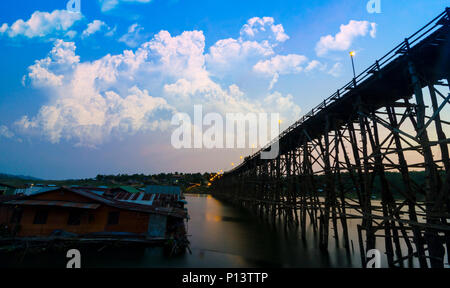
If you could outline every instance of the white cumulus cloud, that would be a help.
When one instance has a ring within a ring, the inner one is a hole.
[[[351,46],[353,42],[356,37],[365,36],[369,33],[372,38],[376,38],[376,23],[371,23],[367,21],[359,21],[351,20],[348,24],[340,26],[340,32],[334,36],[328,35],[321,37],[319,41],[316,46],[316,52],[318,56],[322,56],[326,55],[330,51],[343,51],[348,50]]]
[[[342,73],[343,67],[342,63],[338,62],[339,63],[335,63],[327,73],[333,76],[334,77],[340,77]]]
[[[146,41],[149,37],[148,35],[143,32],[144,28],[137,23],[131,25],[128,29],[127,33],[125,34],[119,38],[119,42],[123,42],[124,43],[128,46],[132,48],[136,48],[137,47]]]
[[[153,114],[159,111],[166,110],[170,112],[174,109],[161,97],[152,97],[146,89],[140,89],[135,84],[124,88],[122,94],[118,93],[114,86],[121,73],[125,74],[132,73],[140,59],[142,51],[135,54],[130,51],[126,51],[121,55],[112,56],[108,55],[96,61],[80,63],[79,57],[75,55],[75,43],[58,40],[47,58],[38,61],[30,67],[28,77],[36,87],[45,86],[52,95],[50,102],[42,106],[38,114],[30,119],[27,115],[16,123],[24,129],[39,129],[52,143],[56,143],[63,139],[69,140],[75,139],[79,145],[90,146],[96,146],[112,135],[127,135],[163,127],[164,123]]]
[[[89,37],[89,36],[101,31],[103,29],[108,29],[108,27],[105,22],[98,20],[94,20],[94,21],[88,24],[87,28],[83,31],[82,36],[83,37]]]
[[[251,39],[255,40],[262,39],[272,41],[280,42],[284,42],[290,38],[285,32],[283,26],[280,24],[275,25],[275,20],[271,17],[255,17],[248,20],[246,24],[242,27],[241,32],[241,37],[245,39]]]
[[[282,24],[275,24],[275,20],[271,17],[255,17],[248,20],[246,24],[241,28],[240,37],[236,39],[232,38],[224,39],[218,41],[210,47],[209,53],[207,56],[207,65],[212,70],[216,70],[219,74],[231,68],[236,65],[242,65],[244,59],[255,60],[276,54],[273,49],[290,38],[284,31]]]
[[[8,28],[8,24],[6,23],[4,23],[4,25],[3,23],[1,27],[0,25],[0,33],[2,33],[6,32]]]
[[[75,44],[72,42],[65,42],[61,40],[57,40],[48,57],[36,61],[35,64],[29,67],[28,79],[32,81],[34,85],[42,87],[42,86],[49,87],[58,87],[62,86],[64,77],[64,71],[70,66],[79,62],[80,58],[75,53]]]
[[[287,122],[291,122],[295,119],[299,119],[301,115],[301,109],[294,101],[293,95],[289,94],[284,96],[279,92],[274,92],[266,97],[264,100],[264,104],[267,110],[273,111],[277,111],[280,115],[281,120],[286,123]]]
[[[139,133],[148,133],[156,129],[163,131],[168,128],[173,114],[177,112],[193,113],[193,105],[201,104],[205,113],[211,112],[226,113],[270,112],[279,113],[286,119],[285,123],[297,120],[301,109],[294,101],[294,96],[275,92],[268,95],[253,94],[249,91],[244,91],[234,83],[216,82],[212,75],[217,71],[211,68],[210,61],[222,58],[225,62],[232,57],[232,46],[240,52],[242,62],[252,63],[247,67],[241,66],[238,70],[246,69],[248,75],[254,75],[253,66],[260,61],[268,60],[267,64],[260,64],[260,69],[269,73],[296,73],[317,67],[320,63],[309,61],[304,56],[298,55],[277,56],[272,49],[287,39],[281,27],[266,19],[261,22],[250,20],[238,39],[228,39],[220,40],[212,46],[220,50],[210,49],[208,54],[205,50],[205,37],[202,31],[186,31],[178,35],[172,35],[166,31],[161,31],[133,50],[126,50],[116,55],[109,54],[92,61],[82,61],[76,53],[75,43],[58,40],[46,58],[38,60],[29,67],[24,83],[45,91],[48,96],[36,115],[25,115],[15,123],[25,133],[39,133],[51,142],[70,141],[83,146],[96,147],[113,138],[121,138]],[[236,70],[227,71],[227,75],[234,75]],[[270,33],[263,33],[262,26]],[[219,47],[225,47],[221,52]],[[136,31],[136,26],[131,30]]]
[[[303,71],[307,72],[311,71],[321,64],[316,60],[310,61],[308,64],[308,59],[305,55],[290,54],[288,55],[277,55],[268,60],[260,61],[254,65],[253,70],[258,73],[273,77],[269,87],[270,91],[274,86],[278,80],[280,75],[287,74],[294,74],[299,73]]]
[[[55,10],[50,13],[37,11],[33,13],[31,17],[26,21],[19,19],[9,26],[6,22],[0,27],[0,33],[12,38],[19,36],[23,36],[28,38],[43,37],[50,35],[59,35],[71,28],[76,22],[83,18],[82,13],[73,13],[66,10]]]
[[[3,125],[0,125],[0,137],[4,137],[9,139],[15,136],[15,134],[11,131],[10,130],[7,126]]]
[[[268,60],[258,62],[253,68],[255,72],[272,75],[272,74],[279,73],[285,74],[292,73],[296,73],[301,72],[303,69],[302,63],[303,64],[308,61],[306,56],[294,54],[290,54],[288,55],[278,55]]]

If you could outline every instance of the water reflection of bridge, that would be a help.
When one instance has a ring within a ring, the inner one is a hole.
[[[358,227],[359,243],[363,266],[366,262],[365,253],[376,246],[376,238],[383,238],[389,266],[402,266],[403,260],[417,257],[421,267],[443,267],[445,248],[450,251],[450,226],[447,222],[450,217],[450,164],[448,147],[450,140],[447,136],[450,132],[450,94],[446,95],[449,87],[450,71],[450,8],[444,12],[395,48],[281,134],[267,146],[215,181],[212,187],[215,195],[245,206],[265,215],[284,218],[288,222],[299,226],[304,235],[306,231],[307,216],[319,235],[320,244],[325,250],[328,246],[329,232],[332,228],[336,236],[341,225],[346,248],[349,247],[347,220],[356,217],[362,220]],[[264,160],[260,157],[262,151],[269,151],[274,142],[279,144],[280,152],[276,159]],[[381,205],[374,205],[372,200],[375,184],[380,187]],[[423,185],[413,179],[411,171],[423,171],[426,177]],[[394,183],[388,176],[388,172],[397,172],[401,180],[401,186]],[[348,210],[359,211],[352,215]],[[400,248],[406,245],[407,253]]]

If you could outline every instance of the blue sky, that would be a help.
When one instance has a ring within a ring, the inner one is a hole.
[[[238,162],[239,155],[251,153],[251,149],[217,150],[175,150],[170,143],[170,119],[174,112],[192,113],[194,104],[203,104],[205,112],[280,112],[284,129],[349,80],[352,74],[348,51],[356,50],[356,70],[361,71],[445,9],[448,0],[381,0],[382,14],[369,14],[366,9],[367,0],[341,1],[271,1],[105,0],[81,0],[81,15],[66,11],[66,0],[44,1],[17,0],[0,2],[0,152],[0,172],[54,179],[93,177],[98,174],[212,171],[229,168],[231,162]]]

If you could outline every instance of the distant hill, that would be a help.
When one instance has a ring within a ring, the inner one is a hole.
[[[37,180],[41,180],[41,179],[29,176],[19,175],[12,175],[10,174],[0,173],[0,179],[16,179],[27,180],[31,180],[35,181]]]

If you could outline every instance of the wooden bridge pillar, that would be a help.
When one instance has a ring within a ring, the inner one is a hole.
[[[441,153],[441,157],[446,173],[444,182],[441,188],[441,196],[443,204],[446,205],[446,209],[441,209],[449,214],[450,214],[450,199],[449,195],[450,185],[450,163],[448,146],[447,139],[446,135],[443,130],[442,125],[440,114],[440,108],[437,101],[436,90],[433,84],[429,84],[428,86],[434,114],[435,117],[434,122],[439,143]],[[447,249],[447,262],[450,263],[450,233],[445,231],[445,241]],[[444,225],[448,225],[446,217],[442,217],[441,220]],[[450,79],[447,79],[447,83],[450,90]],[[450,19],[449,9],[447,7],[447,13]]]
[[[381,184],[381,190],[382,206],[383,216],[387,218],[393,216],[392,213],[396,208],[395,202],[389,187],[386,177],[383,163],[381,147],[379,138],[378,127],[376,121],[373,121],[372,128],[367,118],[365,118],[365,124],[371,145],[372,155],[374,155],[375,164],[373,178],[378,174]],[[395,229],[392,228],[392,223],[395,227],[395,222],[388,220],[384,220],[385,244],[389,267],[394,267],[394,255],[392,243],[392,236],[391,231],[397,236],[394,239],[397,248],[396,250],[398,258],[402,258],[400,245],[398,238],[398,234]],[[375,113],[372,111],[372,118],[375,118]],[[373,132],[371,131],[373,126]],[[371,201],[370,197],[368,201]]]
[[[399,130],[399,125],[397,119],[395,108],[387,105],[386,109],[391,127],[393,128],[392,133],[393,137],[399,164],[398,169],[401,173],[407,196],[406,202],[408,206],[408,215],[411,222],[416,223],[418,222],[416,208],[416,194],[412,187],[412,183],[410,176],[407,162],[404,154],[404,150],[402,146]],[[422,235],[419,227],[412,225],[413,237],[416,248],[420,266],[422,268],[428,267],[425,257],[424,243]],[[407,240],[406,242],[408,249],[408,254],[411,260],[413,254],[413,249]],[[410,107],[406,108],[410,110]]]
[[[344,185],[341,173],[341,167],[339,155],[340,153],[340,131],[338,126],[335,121],[334,126],[334,138],[335,160],[335,171],[337,179],[337,182],[341,204],[340,207],[336,200],[336,206],[338,207],[339,215],[340,220],[343,231],[344,239],[344,246],[348,251],[350,247],[349,243],[350,241],[349,239],[347,222],[346,209],[346,205],[345,192]]]
[[[417,118],[416,130],[423,153],[425,164],[425,170],[427,179],[426,202],[427,223],[434,224],[439,223],[434,215],[435,214],[440,214],[443,212],[442,205],[439,200],[441,191],[441,180],[435,164],[428,135],[425,124],[425,105],[422,90],[422,86],[414,64],[410,58],[408,65],[409,72],[414,89],[414,92],[417,106],[416,110]],[[427,228],[425,231],[425,239],[427,243],[431,266],[433,268],[443,268],[443,259],[445,251],[440,242],[438,233],[433,229]],[[434,205],[438,203],[438,207]]]

